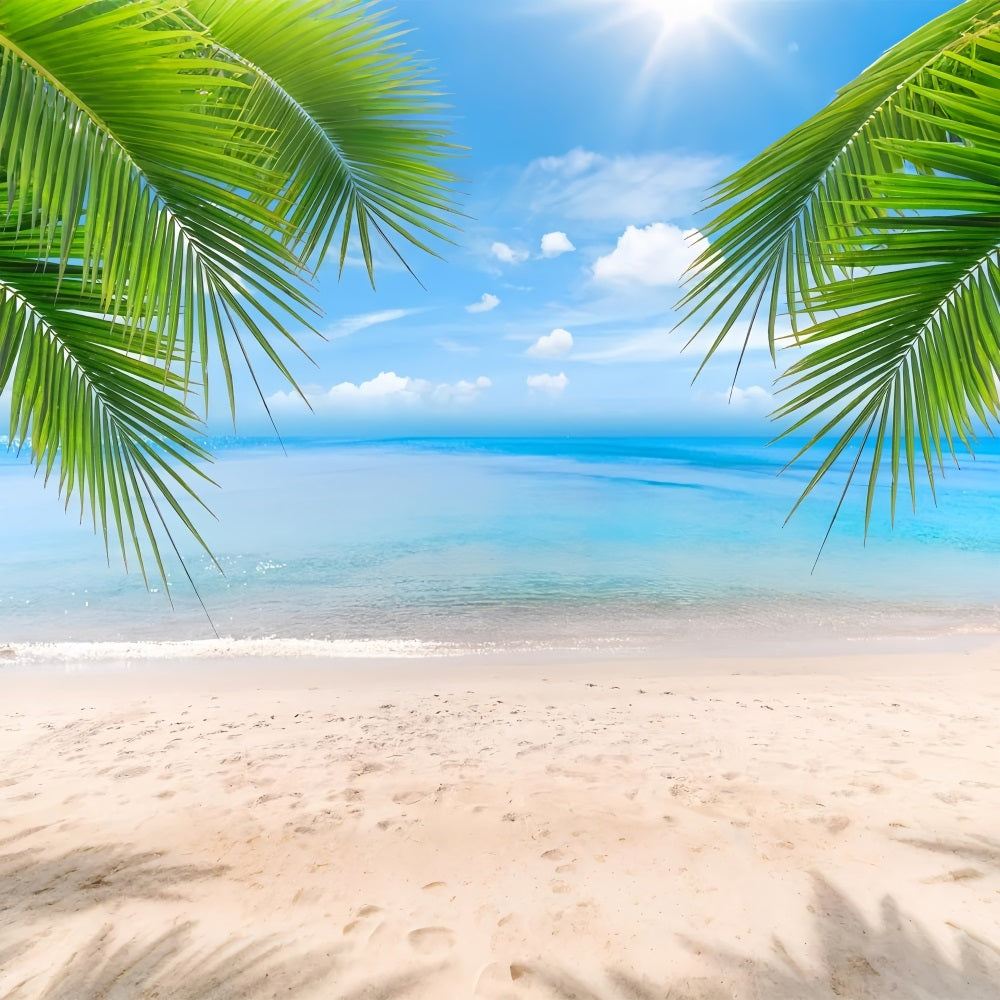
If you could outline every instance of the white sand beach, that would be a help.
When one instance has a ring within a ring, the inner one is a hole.
[[[6,660],[0,666],[0,994],[9,998],[456,998],[576,998],[580,1000],[801,1000],[805,998],[996,998],[1000,981],[1000,647],[973,638],[951,641],[705,657],[515,656],[384,661],[316,660],[135,664],[127,671],[28,669]]]

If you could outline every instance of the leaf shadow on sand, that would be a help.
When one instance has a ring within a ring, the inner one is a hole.
[[[609,985],[597,987],[587,983],[581,976],[566,969],[538,964],[512,966],[512,975],[519,979],[528,978],[528,988],[539,987],[543,992],[536,989],[529,996],[551,998],[551,1000],[666,1000],[732,1000],[734,993],[720,985],[720,978],[701,977],[672,982],[667,986],[658,986],[620,970],[608,970],[605,977]]]
[[[279,996],[296,997],[329,979],[324,995],[336,996],[341,1000],[393,1000],[407,996],[434,968],[375,974],[354,989],[344,994],[336,976],[342,960],[335,947],[303,950],[279,936],[232,935],[212,947],[197,943],[199,929],[190,921],[149,940],[136,936],[123,941],[109,923],[59,966],[13,987],[4,1000],[164,1000],[271,1000]]]
[[[982,835],[972,834],[961,840],[934,840],[923,838],[901,837],[892,838],[898,842],[936,853],[955,855],[970,863],[988,866],[1000,870],[1000,841]]]
[[[231,940],[213,948],[198,948],[191,946],[193,924],[188,923],[172,929],[149,941],[134,938],[118,944],[112,926],[107,926],[52,974],[42,988],[22,995],[45,1000],[79,1000],[99,997],[103,1000],[133,1000],[137,998],[170,997],[179,1000],[223,1000],[294,995],[330,974],[336,961],[328,954],[294,952],[286,943],[269,938]]]
[[[529,976],[554,1000],[705,1000],[882,1000],[887,997],[904,1000],[996,1000],[1000,981],[1000,946],[955,927],[957,959],[947,955],[917,921],[906,916],[890,896],[882,899],[879,919],[871,921],[839,891],[821,876],[814,873],[813,931],[819,958],[808,964],[796,960],[779,938],[772,939],[770,957],[757,958],[684,937],[683,943],[718,968],[719,974],[659,984],[616,969],[607,970],[600,988],[563,968],[538,964],[517,967],[519,976]]]
[[[221,878],[230,870],[224,865],[169,864],[161,853],[132,851],[126,846],[99,845],[53,855],[34,845],[0,855],[0,992],[6,1000],[164,1000],[263,1000],[277,996],[296,996],[336,974],[343,961],[343,942],[332,938],[329,946],[307,950],[281,935],[215,932],[189,919],[160,932],[134,931],[113,918],[115,904],[127,899],[184,901],[184,885]],[[344,982],[329,980],[341,1000],[359,997],[389,1000],[406,996],[433,968],[416,968],[410,971],[384,970],[370,977],[353,992],[343,992]],[[67,957],[47,958],[47,934],[60,926],[59,920],[91,911],[98,930],[92,937],[83,937]],[[23,843],[44,828],[35,828],[0,843],[0,847]]]
[[[754,990],[748,996],[784,1000],[852,998],[878,1000],[890,996],[897,1000],[994,1000],[1000,980],[1000,947],[953,924],[956,958],[943,951],[936,939],[915,919],[906,915],[891,896],[882,897],[879,918],[871,922],[846,896],[818,874],[814,873],[813,931],[820,959],[809,967],[795,960],[780,939],[772,942],[773,959],[757,962],[731,952],[719,951],[715,957],[723,967],[734,972],[743,969]]]
[[[172,865],[162,863],[163,854],[155,852],[135,852],[124,846],[94,845],[52,856],[35,846],[0,855],[0,884],[4,885],[0,899],[0,928],[16,926],[37,911],[51,914],[72,913],[124,898],[162,899],[177,898],[177,890],[182,884],[218,877],[228,870],[226,866]]]

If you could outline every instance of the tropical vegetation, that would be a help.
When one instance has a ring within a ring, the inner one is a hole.
[[[900,487],[916,503],[918,483],[925,480],[933,493],[936,474],[1000,414],[1000,1],[967,0],[899,43],[836,95],[829,105],[723,181],[713,194],[714,219],[702,229],[705,238],[682,303],[688,317],[699,317],[698,336],[711,337],[706,362],[729,335],[743,336],[744,351],[755,324],[765,327],[771,349],[792,348],[794,359],[779,377],[783,396],[774,416],[784,424],[780,435],[804,438],[795,460],[818,447],[821,458],[798,504],[841,462],[847,473],[840,504],[856,474],[867,481],[865,524],[870,524],[880,479],[889,482],[888,507],[894,516]]]
[[[0,13],[0,385],[10,403],[10,442],[29,445],[34,464],[126,560],[166,578],[161,548],[181,525],[201,541],[193,516],[208,455],[199,437],[211,386],[235,406],[234,365],[264,359],[293,381],[283,356],[315,322],[307,280],[330,254],[343,265],[356,245],[371,276],[374,241],[429,250],[450,226],[452,178],[442,159],[451,153],[434,86],[424,67],[401,47],[401,29],[368,3],[329,0],[3,0]]]

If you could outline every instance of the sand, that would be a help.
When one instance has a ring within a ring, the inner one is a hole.
[[[581,1000],[801,1000],[805,998],[992,998],[1000,992],[1000,648],[972,641],[721,655],[504,656],[396,661],[315,660],[132,664],[128,670],[0,665],[0,996],[11,998],[435,998],[577,998]]]

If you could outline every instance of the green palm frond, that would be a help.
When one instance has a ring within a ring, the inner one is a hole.
[[[253,91],[243,108],[241,124],[280,129],[273,169],[289,179],[280,194],[288,206],[294,252],[319,266],[340,229],[339,263],[343,268],[352,232],[356,232],[370,279],[374,282],[371,230],[378,232],[398,255],[391,238],[396,233],[418,248],[433,253],[422,232],[444,240],[454,206],[450,190],[455,178],[440,162],[456,148],[447,142],[448,129],[433,116],[441,111],[437,89],[420,65],[402,55],[399,46],[400,24],[386,22],[370,3],[340,0],[193,0],[189,8],[209,25],[213,39],[229,53],[238,53],[253,74]]]
[[[848,485],[863,466],[867,471],[866,528],[872,518],[879,476],[889,471],[891,515],[904,482],[915,505],[919,479],[926,478],[932,490],[946,450],[954,457],[956,444],[972,449],[976,424],[989,426],[1000,410],[1000,3],[966,2],[910,37],[840,93],[830,106],[723,184],[724,198],[738,196],[705,231],[713,242],[702,254],[686,300],[688,307],[726,316],[722,333],[709,348],[709,356],[744,316],[748,305],[768,298],[772,351],[777,317],[786,308],[794,326],[788,342],[802,348],[781,379],[786,397],[773,416],[785,422],[780,436],[808,433],[794,461],[818,445],[827,449],[796,508],[841,458],[854,454]]]
[[[57,468],[58,489],[68,503],[75,492],[82,517],[89,506],[94,527],[108,539],[116,536],[127,565],[131,553],[148,581],[144,550],[150,551],[159,577],[166,578],[156,535],[167,526],[156,521],[168,507],[200,542],[201,538],[178,498],[198,500],[189,478],[208,481],[200,466],[209,456],[194,439],[198,419],[180,400],[181,379],[165,371],[166,341],[152,334],[145,337],[151,356],[139,356],[124,349],[124,324],[100,313],[100,299],[85,292],[82,268],[70,264],[61,276],[66,298],[73,300],[73,309],[53,303],[53,286],[60,280],[57,270],[38,270],[28,262],[18,267],[6,259],[0,289],[0,385],[11,387],[10,431],[13,440],[30,443],[31,458],[47,482]]]
[[[688,317],[699,316],[699,333],[719,318],[722,327],[707,352],[710,357],[751,309],[763,308],[773,353],[778,319],[789,309],[793,325],[797,323],[811,288],[832,278],[827,255],[844,235],[877,212],[866,197],[865,177],[898,171],[902,165],[898,155],[881,145],[886,138],[944,139],[947,133],[935,119],[937,91],[930,73],[955,53],[972,49],[976,38],[994,31],[1000,8],[998,0],[968,0],[899,43],[839,93],[832,103],[719,184],[708,206],[720,211],[701,231],[707,240],[691,270],[691,282],[679,306]]]
[[[778,416],[795,418],[786,435],[819,420],[823,426],[809,441],[808,448],[836,429],[840,437],[809,489],[864,424],[878,423],[869,475],[868,517],[885,447],[889,447],[892,488],[890,506],[894,511],[900,479],[900,452],[905,454],[906,480],[915,501],[917,454],[933,490],[935,464],[942,466],[942,441],[954,455],[955,438],[971,451],[975,422],[987,426],[1000,415],[1000,130],[1000,67],[965,58],[958,65],[973,72],[963,78],[940,69],[933,74],[949,89],[937,98],[953,141],[886,140],[883,147],[914,167],[915,171],[865,179],[880,213],[841,238],[841,246],[828,260],[839,272],[861,272],[811,289],[811,307],[831,315],[799,335],[806,354],[786,372],[798,392],[778,409]],[[990,53],[1000,52],[1000,45],[986,43]]]
[[[241,67],[213,56],[209,35],[173,4],[155,0],[80,5],[70,0],[6,0],[0,12],[0,40],[5,47],[0,94],[0,162],[5,162],[10,201],[17,199],[21,211],[37,206],[45,257],[55,248],[64,266],[77,229],[83,231],[84,265],[90,288],[100,288],[104,310],[123,317],[130,335],[153,315],[161,331],[182,349],[186,381],[197,357],[205,383],[214,340],[233,397],[226,337],[233,335],[227,317],[237,315],[287,378],[292,379],[270,342],[274,331],[307,324],[308,302],[297,276],[301,267],[280,241],[292,224],[266,205],[280,188],[284,178],[259,166],[269,137],[236,124],[236,113],[252,88]]]
[[[193,441],[198,421],[187,400],[200,393],[208,406],[209,372],[218,366],[234,413],[233,348],[248,361],[250,341],[294,384],[278,344],[292,344],[315,312],[304,280],[338,235],[344,249],[355,229],[371,272],[370,228],[388,228],[425,250],[449,223],[451,176],[439,163],[449,151],[433,91],[418,63],[396,47],[394,30],[369,4],[279,0],[5,0],[0,8],[0,389],[12,389],[11,437],[30,440],[34,461],[91,512],[95,525],[146,571],[145,550],[163,577],[156,523],[176,519],[199,538],[186,512],[205,452]]]

